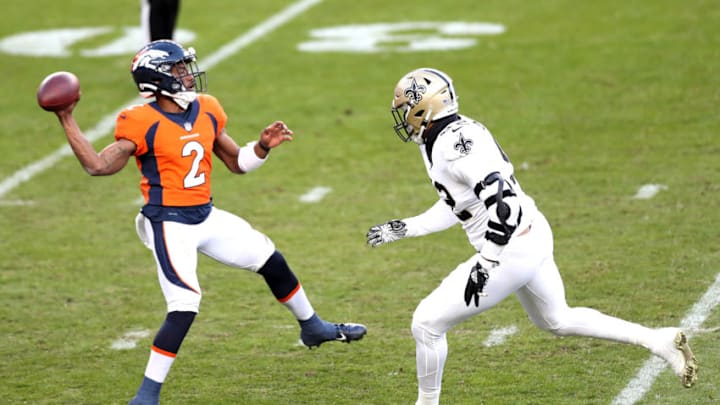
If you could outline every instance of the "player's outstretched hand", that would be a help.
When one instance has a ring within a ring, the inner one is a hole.
[[[404,238],[407,233],[407,228],[406,223],[400,220],[392,220],[388,222],[371,227],[367,233],[367,243],[372,247],[376,247],[380,245],[398,240]]]
[[[285,123],[281,121],[276,121],[264,129],[261,134],[259,142],[264,149],[271,149],[281,144],[286,141],[293,141],[293,131],[289,129]]]

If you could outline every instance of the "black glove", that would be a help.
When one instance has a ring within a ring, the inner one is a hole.
[[[474,297],[474,303],[476,307],[479,306],[479,298],[482,296],[487,296],[487,294],[483,292],[489,278],[488,270],[495,267],[499,264],[498,261],[490,260],[480,256],[478,262],[471,268],[465,290],[465,301],[467,306],[469,306]]]

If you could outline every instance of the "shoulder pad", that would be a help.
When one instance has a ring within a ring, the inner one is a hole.
[[[440,135],[436,144],[445,160],[452,161],[472,154],[474,150],[480,146],[482,135],[485,130],[481,125],[477,125],[474,121],[464,119],[452,123],[446,127]]]
[[[118,113],[117,118],[117,123],[124,122],[134,122],[140,120],[142,116],[148,113],[148,108],[150,108],[148,104],[134,104],[136,105],[131,105],[125,108]]]

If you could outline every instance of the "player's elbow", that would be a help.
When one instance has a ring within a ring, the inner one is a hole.
[[[229,171],[235,174],[241,175],[246,173],[239,165],[236,161],[231,161],[233,162],[225,162],[225,166],[227,167]]]
[[[115,173],[119,170],[108,166],[98,165],[84,165],[83,167],[87,174],[91,176],[105,176],[110,175]]]
[[[95,168],[88,167],[84,167],[85,170],[88,175],[93,176],[103,176],[107,174],[101,171]]]

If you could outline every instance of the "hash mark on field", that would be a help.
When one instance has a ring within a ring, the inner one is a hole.
[[[278,28],[313,6],[321,2],[323,0],[299,0],[228,43],[206,58],[202,64],[204,70],[208,70],[254,42]],[[0,182],[0,199],[21,184],[28,181],[38,174],[52,167],[62,158],[74,154],[67,143],[47,156],[20,169]],[[137,97],[115,111],[103,117],[95,126],[85,132],[86,137],[91,143],[105,136],[114,127],[116,117],[123,108],[128,105],[144,103],[145,99]]]
[[[635,199],[649,199],[653,197],[661,191],[668,189],[668,186],[660,184],[645,184],[638,189],[636,193],[633,197]]]
[[[137,345],[138,340],[150,336],[150,330],[139,330],[137,331],[131,331],[127,332],[120,338],[112,342],[111,348],[115,350],[127,350],[135,348]]]
[[[318,202],[324,198],[324,196],[332,191],[332,189],[328,187],[323,187],[315,187],[300,197],[299,200],[306,203],[313,203]]]
[[[510,325],[512,326],[492,330],[487,339],[482,343],[486,347],[490,347],[500,345],[504,343],[507,337],[517,333],[518,329],[515,325]]]
[[[667,366],[665,362],[656,356],[652,355],[645,363],[634,379],[630,381],[620,394],[612,402],[613,405],[631,405],[643,398],[657,377]],[[680,323],[680,328],[684,329],[690,338],[695,332],[702,331],[700,327],[712,311],[720,302],[720,273],[717,273],[715,281]],[[702,357],[699,361],[702,367]]]

